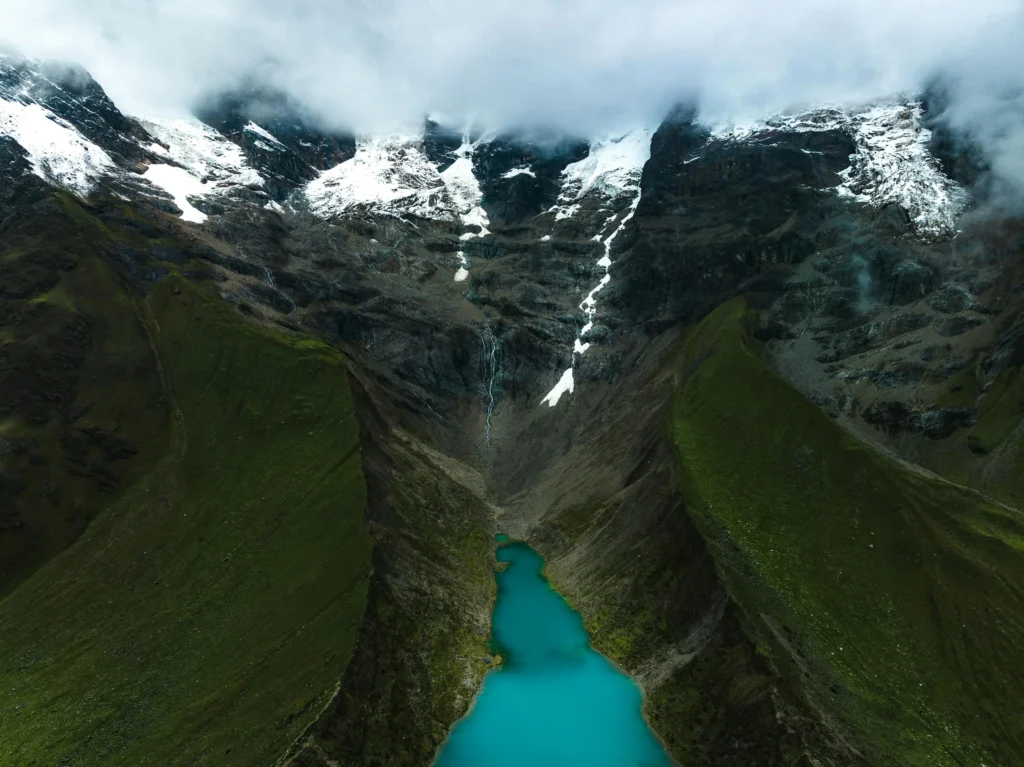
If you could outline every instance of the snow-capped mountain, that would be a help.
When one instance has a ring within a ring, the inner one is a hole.
[[[338,217],[351,213],[371,213],[449,221],[458,220],[457,208],[437,167],[427,158],[422,145],[422,136],[406,135],[362,137],[358,139],[355,155],[350,159],[324,172],[304,189],[311,213],[324,218]]]
[[[484,254],[493,228],[535,219],[541,243],[568,238],[595,243],[594,280],[574,301],[581,316],[565,370],[544,401],[553,406],[574,389],[574,370],[602,331],[598,298],[612,282],[616,244],[641,205],[641,186],[656,131],[646,126],[581,141],[564,138],[530,139],[522,135],[460,131],[432,120],[402,133],[353,137],[314,129],[284,97],[253,91],[223,98],[200,111],[201,117],[132,119],[122,115],[87,74],[5,56],[0,59],[0,133],[15,139],[26,151],[35,174],[84,198],[105,184],[118,194],[180,214],[181,221],[200,226],[230,206],[256,207],[281,215],[309,214],[326,222],[362,218],[432,223],[458,236],[449,271],[455,283],[469,283],[474,259]],[[899,210],[914,237],[945,238],[955,235],[957,218],[966,203],[966,193],[944,174],[931,152],[920,101],[897,99],[857,108],[826,107],[767,117],[747,126],[719,125],[703,129],[704,143],[679,168],[698,167],[703,154],[726,151],[729,145],[769,148],[787,136],[844,136],[850,147],[848,163],[829,192],[853,205]],[[799,150],[811,159],[824,153],[812,141]]]
[[[75,127],[38,103],[19,100],[1,100],[0,105],[0,135],[10,136],[26,150],[34,171],[40,177],[82,196],[88,195],[103,176],[116,168],[115,163],[105,151],[85,138]]]
[[[193,205],[203,199],[247,192],[265,193],[265,182],[262,176],[250,166],[241,149],[215,130],[196,119],[158,120],[140,120],[142,126],[157,140],[148,147],[153,153],[167,161],[151,163],[141,177],[145,180],[169,193],[182,213],[182,220],[202,224],[208,215]]]
[[[855,108],[824,107],[794,114],[776,115],[747,126],[717,126],[714,133],[716,139],[742,141],[761,141],[778,131],[818,133],[830,131],[842,131],[853,137],[855,148],[850,167],[843,173],[843,183],[836,188],[839,193],[876,208],[895,205],[905,212],[918,234],[929,236],[947,236],[955,232],[955,220],[966,203],[966,196],[956,182],[944,175],[938,161],[929,150],[932,132],[923,126],[923,108],[921,102],[906,97]]]
[[[265,126],[252,119],[256,103],[265,105],[270,97],[260,93],[224,98],[202,111],[203,119],[132,119],[121,114],[96,83],[83,71],[5,55],[0,56],[0,133],[14,138],[27,152],[36,174],[79,195],[89,195],[104,179],[116,179],[142,195],[173,202],[185,221],[198,224],[207,219],[203,199],[235,199],[275,210],[294,194],[315,217],[332,218],[367,214],[462,223],[466,239],[485,234],[493,216],[508,217],[508,205],[553,213],[557,222],[574,217],[584,199],[596,193],[609,201],[636,197],[653,130],[641,129],[597,138],[582,145],[582,159],[557,162],[509,137],[452,141],[418,131],[358,138],[316,131],[300,118],[272,117]],[[919,101],[901,100],[855,109],[830,107],[770,117],[752,125],[713,128],[709,141],[766,142],[774,133],[843,131],[852,137],[856,149],[836,193],[872,207],[898,206],[920,236],[949,236],[967,199],[955,182],[945,176],[927,148],[931,133],[922,126],[923,112]],[[530,208],[547,193],[555,198],[548,208]]]

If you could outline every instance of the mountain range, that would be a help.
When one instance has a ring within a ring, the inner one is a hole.
[[[583,616],[595,647],[643,686],[647,720],[679,765],[1011,765],[1024,763],[1024,657],[1017,647],[1024,624],[1024,220],[994,195],[984,151],[944,121],[942,89],[855,106],[821,105],[740,125],[703,123],[698,105],[680,104],[658,125],[627,125],[598,137],[450,125],[437,116],[390,135],[325,130],[285,95],[248,87],[211,99],[187,118],[125,116],[86,71],[5,54],[0,57],[0,763],[14,765],[428,765],[498,659],[488,643],[495,533],[527,541],[546,557],[548,577]]]

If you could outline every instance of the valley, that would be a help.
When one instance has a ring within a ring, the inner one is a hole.
[[[305,123],[287,100],[232,93],[187,120],[127,118],[89,77],[61,80],[38,62],[2,57],[0,75],[0,763],[16,765],[469,765],[458,744],[490,738],[491,707],[516,675],[516,631],[554,605],[522,647],[550,640],[585,659],[615,722],[630,726],[625,753],[676,765],[1012,765],[1024,760],[1024,732],[1016,708],[1024,680],[1016,639],[1024,629],[1022,232],[1018,218],[987,205],[983,188],[958,171],[973,161],[925,98],[775,116],[747,126],[703,124],[696,106],[679,106],[658,123],[590,138],[445,126],[431,118],[410,134],[353,136]],[[535,599],[510,620],[503,590],[521,576]],[[605,727],[577,737],[616,763],[617,734]],[[26,140],[23,125],[42,116],[64,149]],[[551,725],[570,726],[526,700],[514,703]],[[506,763],[540,763],[527,749]]]

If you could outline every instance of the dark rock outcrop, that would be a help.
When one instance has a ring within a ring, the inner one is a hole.
[[[623,283],[614,293],[614,306],[639,326],[660,316],[671,323],[698,317],[739,287],[779,266],[802,262],[834,236],[829,219],[842,208],[831,188],[839,184],[838,172],[847,167],[855,145],[845,131],[795,132],[768,130],[744,141],[712,138],[707,129],[695,121],[692,109],[675,111],[656,131],[641,183],[642,197],[632,226],[621,242],[630,253],[614,276]]]
[[[926,410],[913,410],[903,402],[895,401],[878,401],[862,412],[862,416],[866,422],[889,431],[907,431],[920,433],[933,440],[945,439],[959,429],[971,426],[977,421],[977,413],[971,408],[960,406],[949,406]]]
[[[555,203],[561,190],[560,175],[566,166],[587,156],[588,145],[583,141],[566,138],[542,136],[535,137],[518,134],[509,134],[497,138],[480,147],[474,157],[474,169],[483,191],[482,205],[493,222],[504,225],[513,225],[544,212]]]
[[[122,114],[106,94],[102,87],[82,68],[66,64],[46,63],[0,54],[0,98],[28,103],[36,102],[73,126],[85,137],[122,163],[135,164],[153,157],[145,146],[154,140],[138,122]]]
[[[247,86],[211,99],[197,110],[198,118],[217,130],[240,146],[249,162],[265,179],[269,196],[276,201],[282,201],[297,187],[316,178],[318,174],[352,157],[355,152],[355,139],[352,133],[321,128],[302,107],[283,94],[258,87]]]

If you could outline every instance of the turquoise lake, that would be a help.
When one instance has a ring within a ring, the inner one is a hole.
[[[591,647],[581,618],[542,576],[544,559],[524,542],[503,543],[497,550],[497,560],[508,563],[506,569],[496,572],[497,600],[492,619],[492,643],[505,659],[503,665],[489,673],[468,715],[454,726],[435,763],[435,767],[664,767],[673,764],[641,715],[642,695],[637,685]]]

